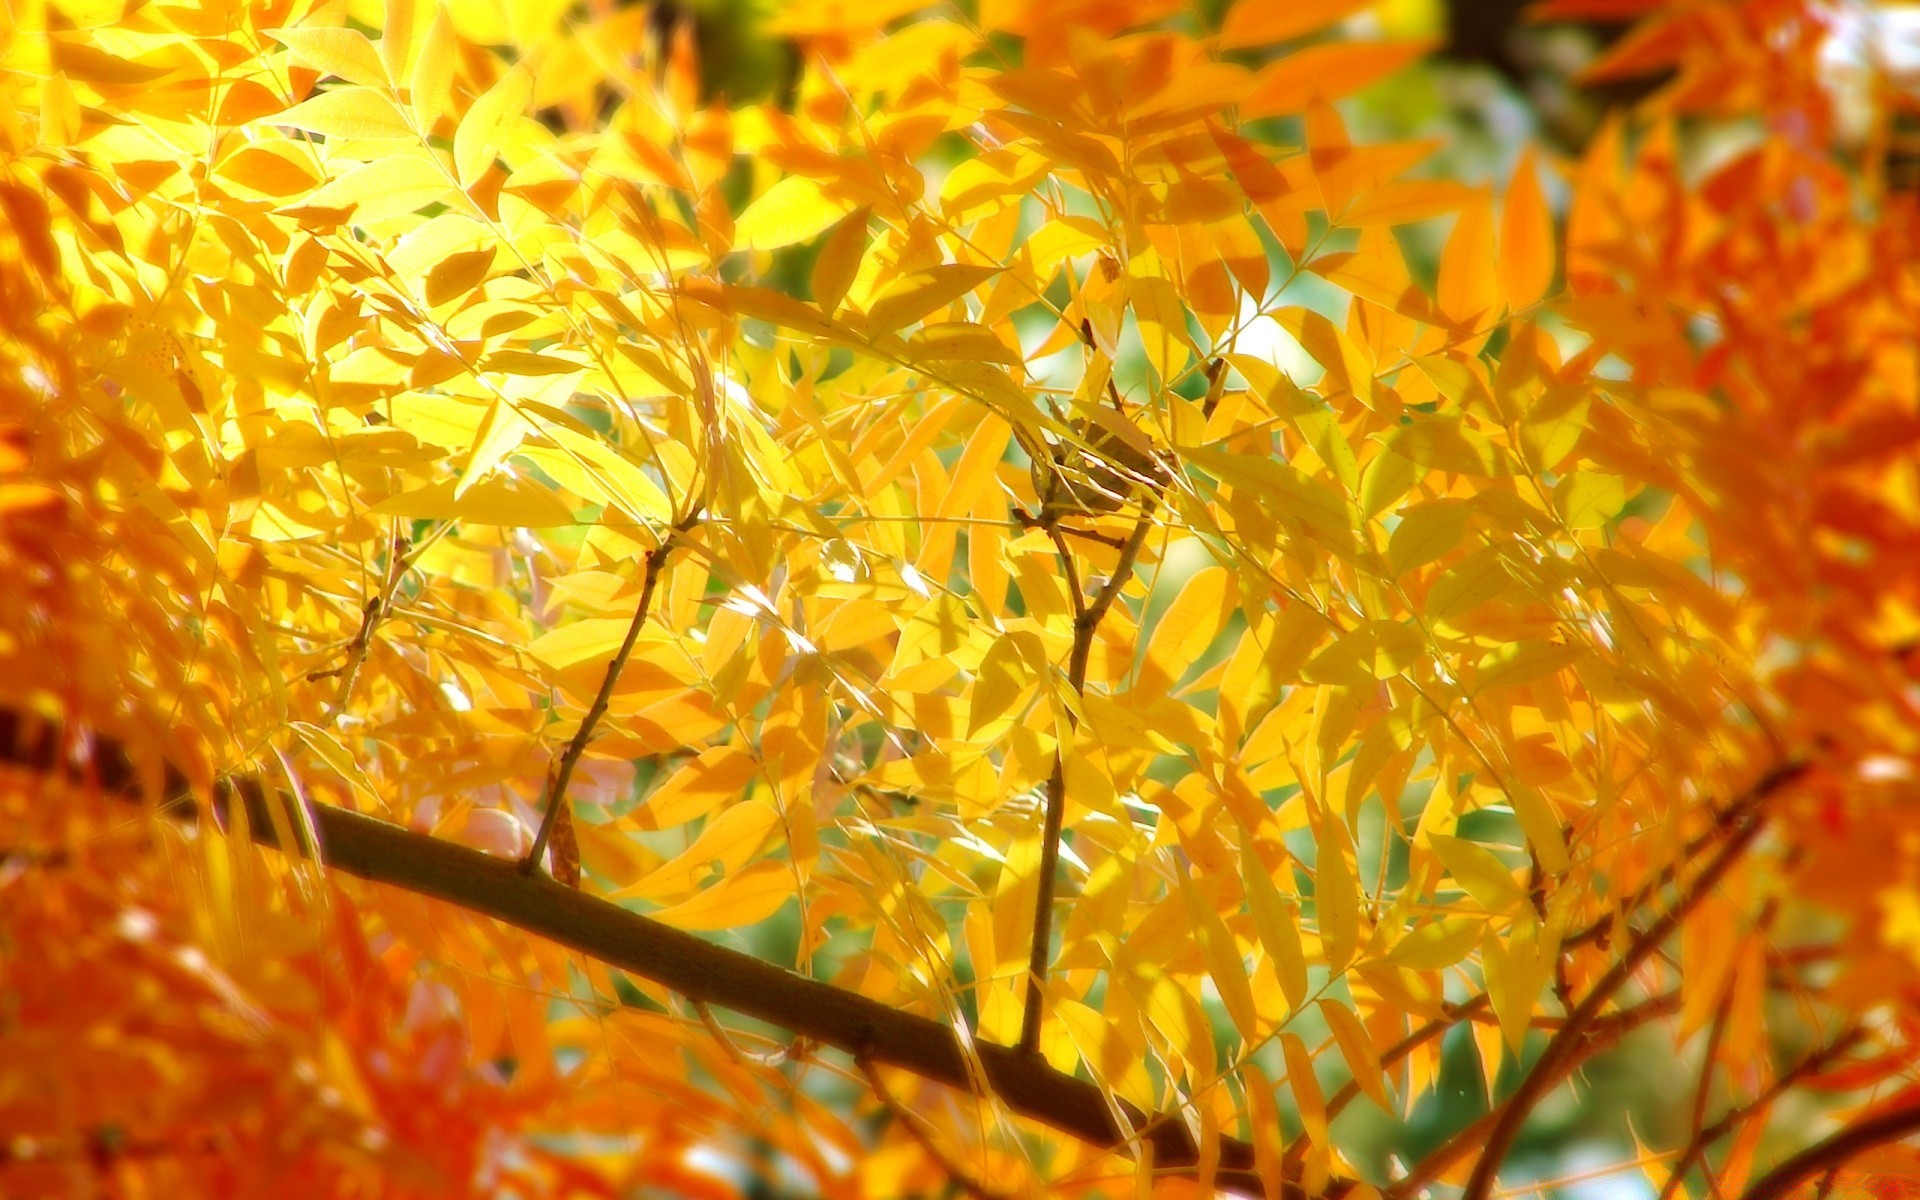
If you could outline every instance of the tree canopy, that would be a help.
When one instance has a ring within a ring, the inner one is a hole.
[[[1555,1129],[1624,1068],[1652,1070],[1671,1092],[1589,1121],[1641,1195],[1766,1200],[1920,1170],[1920,811],[1920,218],[1902,165],[1911,94],[1874,34],[1812,0],[1545,0],[1531,18],[1627,24],[1585,79],[1652,78],[1574,151],[1521,147],[1489,181],[1353,98],[1393,92],[1435,45],[1414,4],[1145,0],[795,0],[762,13],[759,82],[717,74],[712,13],[590,0],[16,0],[0,54],[0,1193],[379,1196],[1236,1194],[1306,1200],[1477,1199],[1556,1187]]]

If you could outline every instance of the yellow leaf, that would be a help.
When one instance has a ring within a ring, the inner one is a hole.
[[[1351,553],[1353,534],[1346,502],[1325,484],[1294,467],[1264,454],[1236,454],[1208,447],[1178,447],[1181,456],[1238,490],[1245,489],[1256,495],[1270,511],[1306,526],[1320,544],[1337,553]]]
[[[1182,880],[1181,886],[1188,911],[1193,921],[1203,960],[1232,1021],[1248,1044],[1252,1044],[1259,1038],[1258,1019],[1251,986],[1237,942],[1217,911],[1202,898],[1190,881]]]
[[[1285,3],[1276,3],[1269,0],[1240,0],[1228,12],[1221,31],[1220,44],[1223,49],[1238,49],[1268,45],[1310,34],[1369,6],[1377,0],[1295,0]]]
[[[970,322],[942,322],[924,325],[911,333],[908,339],[909,354],[915,359],[933,362],[956,360],[975,362],[995,362],[1010,366],[1018,365],[1022,361],[1018,351],[1010,347],[986,327]]]
[[[1530,920],[1517,924],[1504,942],[1489,926],[1481,943],[1481,964],[1488,997],[1508,1046],[1518,1055],[1529,1027],[1536,1002],[1550,975],[1551,964],[1540,952],[1538,924]]]
[[[1514,813],[1543,870],[1552,873],[1565,872],[1569,863],[1563,829],[1547,798],[1536,789],[1517,780],[1507,781],[1505,790]]]
[[[530,72],[523,64],[516,64],[469,108],[456,129],[453,144],[455,166],[462,186],[471,188],[492,163],[502,130],[518,120],[523,114],[532,96],[532,80]]]
[[[1458,545],[1471,521],[1473,510],[1468,503],[1452,500],[1438,500],[1413,506],[1400,512],[1400,522],[1390,537],[1387,552],[1389,563],[1397,575],[1444,556]]]
[[[1330,1148],[1327,1114],[1323,1095],[1314,1071],[1312,1058],[1300,1037],[1290,1032],[1280,1034],[1284,1060],[1287,1066],[1287,1082],[1294,1095],[1306,1138],[1312,1146],[1323,1151]]]
[[[414,63],[409,86],[409,101],[422,134],[432,130],[439,116],[446,111],[456,68],[458,48],[452,25],[444,5],[437,5]]]
[[[1147,658],[1164,672],[1169,687],[1183,677],[1212,644],[1237,607],[1238,595],[1231,573],[1218,566],[1208,566],[1194,573],[1158,620],[1148,647]]]
[[[1422,415],[1391,431],[1384,440],[1391,449],[1422,467],[1478,477],[1499,477],[1515,474],[1515,466],[1511,454],[1460,418],[1435,415]]]
[[[1322,998],[1318,1006],[1348,1066],[1351,1075],[1364,1094],[1386,1112],[1393,1113],[1392,1103],[1384,1085],[1384,1077],[1373,1041],[1356,1014],[1343,1004],[1331,999]]]
[[[1465,208],[1458,219],[1441,256],[1436,302],[1441,314],[1459,330],[1479,334],[1490,331],[1499,301],[1497,273],[1487,268],[1496,261],[1490,204],[1478,203]]]
[[[1359,500],[1362,511],[1370,517],[1376,516],[1405,495],[1423,474],[1418,464],[1398,453],[1386,452],[1374,455],[1362,471]]]
[[[664,490],[622,447],[608,442],[566,413],[532,401],[525,408],[540,418],[538,432],[556,444],[558,451],[522,450],[561,484],[585,496],[596,490],[637,521],[671,521],[672,506]]]
[[[1480,844],[1447,834],[1427,832],[1424,840],[1430,845],[1449,875],[1489,914],[1497,915],[1513,910],[1525,902],[1525,894],[1507,866],[1490,850]]]
[[[1481,195],[1479,190],[1455,182],[1442,180],[1417,180],[1385,183],[1358,196],[1337,218],[1338,225],[1353,228],[1366,228],[1407,224],[1458,211]]]
[[[591,824],[582,820],[575,824],[574,830],[582,864],[613,888],[624,888],[660,865],[658,856],[649,851],[639,840],[623,830],[617,822]]]
[[[973,738],[984,727],[1003,716],[1034,679],[1014,637],[1004,636],[996,639],[982,659],[976,673],[969,700],[968,737]]]
[[[1578,660],[1586,654],[1584,647],[1537,640],[1529,640],[1505,645],[1481,657],[1471,682],[1472,692],[1477,695],[1497,687],[1519,686],[1547,676]]]
[[[1324,809],[1316,831],[1317,854],[1313,870],[1315,911],[1328,969],[1337,976],[1350,963],[1359,945],[1359,884],[1353,859],[1353,847],[1345,828],[1330,809]]]
[[[819,181],[801,175],[784,175],[749,205],[734,223],[734,248],[740,250],[771,250],[811,239],[845,217],[853,207],[852,203],[828,197]],[[864,240],[865,222],[857,222],[859,239],[855,241],[854,261],[857,267],[859,242]],[[837,298],[834,306],[822,305],[826,312],[837,306]]]
[[[405,78],[414,38],[415,16],[415,0],[386,0],[385,17],[379,49],[388,77],[397,84]]]
[[[1538,180],[1532,147],[1522,152],[1508,189],[1502,218],[1496,274],[1509,308],[1520,311],[1544,297],[1555,273],[1553,220]]]
[[[1279,59],[1263,68],[1239,106],[1242,120],[1305,112],[1315,100],[1330,102],[1348,96],[1400,70],[1425,55],[1435,44],[1429,40],[1384,42],[1333,42],[1311,46]]]
[[[1291,1010],[1297,1010],[1305,1001],[1310,987],[1299,923],[1298,905],[1283,896],[1249,842],[1243,843],[1241,862],[1243,885],[1256,930]]]
[[[527,653],[536,660],[557,670],[563,670],[584,663],[609,661],[623,641],[632,622],[626,617],[595,617],[574,621],[543,634],[528,645]]]
[[[1367,245],[1369,235],[1385,233],[1384,241],[1391,242],[1394,236],[1381,227],[1367,229],[1359,251],[1330,253],[1317,256],[1307,264],[1313,272],[1359,297],[1424,322],[1429,319],[1431,305],[1423,289],[1411,280],[1397,246]]]
[[[685,897],[716,877],[735,873],[760,847],[780,822],[779,812],[762,800],[747,800],[727,808],[705,828],[692,845],[637,882],[614,893],[617,898],[638,897],[660,902]]]
[[[494,351],[479,363],[479,370],[519,376],[544,376],[584,371],[588,368],[585,363],[558,354],[509,349]]]
[[[379,805],[383,803],[381,795],[350,752],[329,732],[306,722],[294,721],[288,725],[315,754],[356,791],[372,804]]]
[[[867,245],[869,210],[862,206],[840,220],[816,257],[810,279],[812,297],[823,313],[831,316],[837,309],[858,273]],[[740,239],[739,226],[736,222],[736,241]]]
[[[1460,962],[1472,952],[1486,924],[1483,920],[1461,917],[1450,917],[1420,924],[1399,940],[1388,953],[1386,960],[1396,965],[1416,970],[1442,970]]]
[[[487,246],[482,248],[454,253],[430,269],[424,279],[424,294],[429,306],[436,307],[465,295],[486,279],[497,253],[497,246]]]
[[[364,224],[409,214],[446,198],[453,190],[442,169],[424,158],[408,154],[383,159],[355,168],[300,200],[300,207],[351,210],[354,222]]]
[[[288,47],[295,59],[325,75],[332,75],[355,84],[385,87],[387,80],[378,51],[363,33],[353,28],[337,28],[278,29],[261,32]]]
[[[890,287],[868,307],[868,325],[876,333],[895,332],[964,296],[999,271],[999,267],[958,264],[942,264],[907,276]]]
[[[794,893],[794,879],[789,865],[767,861],[756,863],[674,906],[648,914],[651,919],[683,930],[698,931],[736,928],[757,923],[773,915]]]
[[[548,489],[532,481],[492,477],[476,483],[456,499],[452,480],[389,497],[371,509],[374,514],[420,519],[463,521],[486,525],[547,527],[576,524],[574,516]]]
[[[1482,546],[1441,574],[1428,591],[1425,602],[1425,614],[1432,620],[1445,623],[1499,596],[1514,584],[1514,578],[1504,563],[1499,546]]]
[[[453,489],[454,498],[458,500],[517,448],[530,429],[528,423],[503,399],[496,399],[491,406],[477,438],[469,450]]]
[[[263,118],[265,123],[290,127],[334,138],[390,138],[413,137],[414,133],[403,114],[390,98],[381,91],[360,86],[330,89],[282,112]]]
[[[435,446],[451,448],[467,445],[475,437],[489,409],[485,403],[470,399],[411,391],[394,396],[389,403],[393,426]]]
[[[1128,295],[1149,363],[1161,380],[1170,382],[1178,377],[1196,350],[1187,327],[1189,309],[1170,280],[1154,276],[1141,276],[1128,279]]]
[[[1569,529],[1588,529],[1602,527],[1620,515],[1626,504],[1627,494],[1625,482],[1618,476],[1588,471],[1574,471],[1562,477],[1554,488],[1554,499]]]
[[[55,71],[43,82],[41,94],[39,140],[43,146],[67,146],[78,140],[81,132],[82,115],[78,101],[64,72]]]
[[[1425,654],[1425,639],[1417,627],[1399,622],[1379,620],[1367,622],[1343,634],[1304,665],[1303,676],[1308,682],[1362,686],[1376,679],[1387,679],[1399,674]]]
[[[648,796],[636,815],[645,828],[670,829],[702,816],[724,802],[737,796],[757,775],[759,767],[752,755],[737,746],[723,745],[706,749],[699,756],[675,769],[666,782]]]

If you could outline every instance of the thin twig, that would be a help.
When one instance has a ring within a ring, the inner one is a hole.
[[[1783,1162],[1748,1187],[1742,1200],[1783,1200],[1805,1181],[1823,1172],[1836,1171],[1851,1159],[1867,1150],[1920,1130],[1920,1101],[1897,1107],[1851,1125]]]
[[[1065,758],[1072,747],[1059,744],[1047,785],[1046,802],[1026,989],[1018,1048],[1025,1053],[1038,1054],[1045,1006],[1044,997],[1051,947],[1052,912],[1066,799]],[[1142,498],[1140,512],[1108,578],[1089,602],[1082,591],[1078,571],[1064,537],[1047,517],[1044,502],[1041,517],[1055,545],[1072,598],[1074,633],[1067,674],[1068,685],[1077,696],[1083,696],[1093,640],[1100,624],[1127,582],[1154,522],[1159,493],[1149,490]],[[1116,408],[1125,408],[1110,378],[1107,387]],[[1090,348],[1094,345],[1091,329],[1083,321],[1082,334]],[[1213,381],[1215,389],[1224,372],[1216,372]]]
[[[711,1035],[736,1062],[744,1066],[764,1068],[776,1068],[788,1062],[803,1060],[810,1052],[809,1045],[803,1037],[772,1052],[765,1053],[748,1050],[738,1044],[728,1030],[718,1022],[709,1005],[704,1000],[694,999],[692,1005],[702,1023]]]
[[[697,523],[697,516],[690,516],[676,524],[646,556],[641,589],[635,612],[620,646],[609,663],[596,697],[562,756],[552,776],[541,822],[532,846],[520,864],[523,873],[531,873],[540,862],[550,840],[572,776],[597,726],[609,707],[612,693],[644,626],[661,574],[679,538]]]
[[[1697,1124],[1689,1141],[1675,1160],[1659,1194],[1659,1200],[1669,1200],[1678,1190],[1687,1172],[1711,1145],[1734,1130],[1754,1113],[1767,1107],[1805,1078],[1823,1069],[1835,1059],[1848,1052],[1864,1038],[1864,1032],[1855,1026],[1845,1030],[1832,1041],[1812,1052],[1781,1075],[1754,1099],[1729,1109],[1711,1124]]]
[[[413,553],[406,538],[396,530],[392,533],[387,571],[380,584],[362,606],[361,623],[346,651],[345,661],[337,668],[309,672],[306,679],[314,681],[337,676],[340,680],[331,709],[331,717],[336,720],[345,710],[360,670],[369,651],[379,623],[391,607],[393,591],[412,561]]]
[[[1646,1024],[1679,1011],[1682,1002],[1677,990],[1590,1023],[1575,1040],[1576,1052],[1565,1054],[1551,1069],[1550,1087],[1567,1078],[1589,1058],[1612,1049],[1623,1037]],[[1396,1200],[1417,1194],[1469,1153],[1481,1150],[1507,1110],[1494,1108],[1422,1158],[1410,1175],[1397,1181],[1383,1194]]]
[[[1019,1047],[1023,1052],[1038,1054],[1044,1011],[1044,994],[1050,954],[1053,899],[1066,801],[1064,766],[1070,745],[1058,745],[1047,787],[1036,902]],[[1069,580],[1074,584],[1074,634],[1067,675],[1069,686],[1077,696],[1083,696],[1092,643],[1100,624],[1128,578],[1151,526],[1156,505],[1152,495],[1144,500],[1139,516],[1110,576],[1089,604],[1079,592],[1077,574],[1065,545],[1056,536],[1056,543]]]
[[[1613,996],[1669,937],[1739,859],[1765,826],[1764,800],[1806,771],[1806,764],[1790,763],[1769,770],[1723,818],[1730,816],[1737,822],[1731,835],[1667,912],[1628,946],[1622,956],[1596,984],[1543,1051],[1539,1059],[1502,1106],[1463,1190],[1463,1200],[1489,1200],[1500,1167],[1535,1106],[1580,1057],[1585,1031],[1598,1017]]]
[[[983,1182],[954,1159],[939,1143],[936,1132],[917,1114],[893,1096],[871,1059],[865,1053],[855,1055],[855,1061],[875,1095],[893,1118],[899,1122],[921,1148],[949,1177],[955,1186],[975,1200],[1012,1200],[1016,1193],[993,1188]]]

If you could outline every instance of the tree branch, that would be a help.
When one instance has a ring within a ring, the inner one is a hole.
[[[1758,1096],[1746,1103],[1731,1107],[1710,1125],[1697,1121],[1689,1143],[1675,1160],[1659,1194],[1659,1200],[1667,1200],[1677,1193],[1687,1172],[1712,1144],[1732,1131],[1753,1113],[1771,1104],[1806,1077],[1822,1069],[1863,1040],[1864,1032],[1855,1025],[1843,1031],[1838,1037],[1811,1053],[1785,1072]]]
[[[1860,1153],[1920,1130],[1920,1101],[1915,1101],[1886,1111],[1848,1127],[1782,1162],[1747,1188],[1742,1200],[1784,1200],[1795,1188],[1821,1173],[1838,1169]]]
[[[1625,1036],[1649,1022],[1669,1016],[1681,1009],[1681,998],[1677,990],[1588,1024],[1575,1052],[1563,1056],[1547,1085],[1551,1087],[1568,1077],[1590,1057],[1611,1050]],[[1422,1158],[1408,1176],[1395,1182],[1384,1194],[1394,1200],[1418,1195],[1463,1156],[1485,1145],[1490,1133],[1509,1110],[1493,1108]]]
[[[823,1045],[963,1090],[975,1090],[966,1050],[951,1026],[809,978],[660,923],[472,849],[324,803],[306,804],[310,824],[288,822],[299,845],[280,848],[269,804],[293,806],[298,801],[247,776],[217,784],[212,807],[217,821],[237,802],[244,807],[253,841],[318,860],[335,871],[442,901],[503,922],[654,982],[690,999],[756,1018]],[[1054,1070],[1041,1058],[1010,1047],[975,1041],[971,1047],[991,1092],[1017,1114],[1093,1145],[1119,1149],[1139,1139],[1151,1145],[1156,1168],[1194,1174],[1202,1157],[1184,1121],[1153,1118],[1119,1101],[1120,1123],[1099,1087]],[[84,761],[75,759],[59,727],[0,708],[0,764],[86,781],[118,799],[141,801],[142,774],[122,744],[96,736]],[[1224,1137],[1217,1142],[1218,1187],[1246,1196],[1266,1196],[1249,1143]],[[198,815],[188,780],[176,768],[166,768],[158,808],[169,817],[191,821]],[[1289,1179],[1278,1186],[1286,1200],[1317,1200]]]
[[[1036,902],[1019,1049],[1026,1054],[1038,1055],[1044,1011],[1045,983],[1049,965],[1053,903],[1066,796],[1063,762],[1071,747],[1058,745],[1047,787]],[[1153,495],[1144,498],[1139,516],[1111,574],[1089,604],[1081,594],[1076,570],[1069,552],[1057,533],[1053,534],[1073,595],[1074,633],[1068,668],[1068,683],[1077,696],[1083,694],[1093,638],[1131,572],[1151,526],[1156,504]]]
[[[1462,1192],[1463,1200],[1488,1200],[1501,1165],[1535,1106],[1580,1057],[1585,1032],[1628,979],[1661,946],[1731,868],[1758,835],[1765,823],[1764,800],[1805,772],[1805,764],[1789,762],[1767,772],[1721,818],[1734,829],[1718,851],[1666,913],[1628,946],[1623,955],[1596,984],[1551,1040],[1512,1095],[1504,1103]]]
[[[609,707],[612,692],[635,646],[647,618],[660,576],[679,537],[693,526],[697,518],[690,516],[674,526],[646,556],[642,584],[635,612],[620,646],[609,663],[597,695],[566,749],[553,776],[538,832],[520,867],[523,873],[531,873],[540,862],[564,805],[570,780],[597,726]]]

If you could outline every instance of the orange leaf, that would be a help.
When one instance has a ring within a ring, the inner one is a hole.
[[[1221,31],[1220,44],[1223,49],[1237,49],[1268,45],[1313,33],[1370,5],[1375,0],[1296,0],[1292,2],[1276,2],[1272,0],[1243,0],[1228,12]]]
[[[1422,58],[1434,45],[1431,39],[1387,42],[1333,43],[1309,47],[1264,67],[1239,107],[1243,119],[1303,113],[1315,99],[1332,101],[1354,93]]]
[[[1523,151],[1508,189],[1501,225],[1496,274],[1509,308],[1520,311],[1544,297],[1554,274],[1553,221],[1536,174],[1533,150]]]

